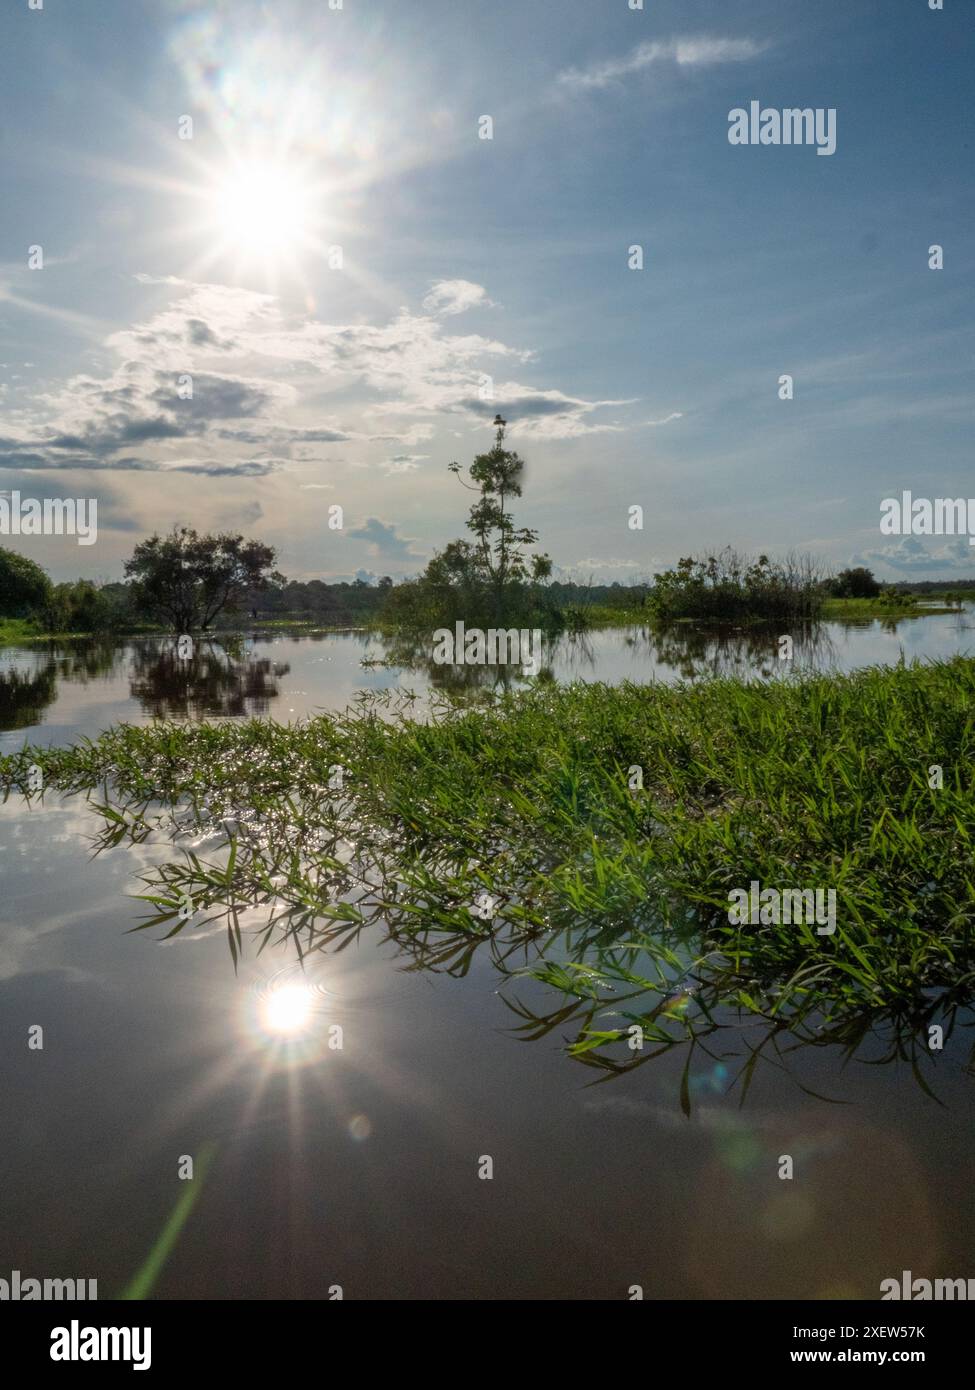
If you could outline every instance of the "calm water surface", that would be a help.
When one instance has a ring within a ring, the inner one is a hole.
[[[518,1033],[515,1001],[549,1013],[562,1002],[539,985],[503,976],[483,950],[459,979],[367,936],[305,972],[317,991],[310,1024],[288,1036],[266,1015],[266,990],[295,974],[294,959],[282,951],[247,958],[235,977],[222,931],[186,933],[167,943],[126,933],[141,917],[139,874],[169,856],[169,845],[125,846],[91,858],[91,839],[101,824],[81,800],[51,798],[28,812],[16,797],[0,807],[0,1021],[5,1068],[0,1114],[4,1158],[0,1274],[97,1278],[102,1298],[133,1287],[159,1298],[324,1298],[338,1284],[348,1298],[622,1298],[638,1283],[647,1297],[878,1297],[880,1280],[906,1269],[929,1278],[973,1275],[972,1094],[964,1030],[958,1030],[928,1074],[942,1106],[923,1093],[904,1064],[846,1066],[831,1048],[804,1048],[757,1068],[744,1107],[734,1078],[748,1056],[749,1030],[725,1030],[691,1061],[691,1118],[679,1106],[683,1047],[607,1083],[564,1054],[568,1023],[533,1041]],[[285,720],[347,705],[361,689],[431,690],[443,672],[380,666],[382,643],[361,633],[314,638],[254,635],[238,645],[205,647],[187,670],[161,640],[0,650],[0,747],[70,742],[121,721],[259,715]],[[556,679],[668,679],[712,670],[778,674],[775,644],[738,635],[721,642],[690,634],[662,641],[634,628],[559,643],[547,656]],[[975,650],[972,616],[964,614],[853,628],[832,625],[797,650],[797,664],[839,669]],[[192,1205],[177,1174],[183,1154],[198,1160]],[[780,1154],[794,1156],[796,1180],[777,1179]],[[27,1049],[28,1028],[44,1027],[44,1050]],[[493,1180],[478,1179],[481,1156],[493,1158]],[[334,1024],[342,1026],[342,1050],[328,1048]]]

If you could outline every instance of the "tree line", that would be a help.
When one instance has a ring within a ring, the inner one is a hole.
[[[204,632],[242,619],[312,621],[329,627],[377,622],[401,630],[426,631],[461,619],[474,626],[586,627],[600,611],[661,619],[804,621],[816,618],[826,598],[877,598],[882,587],[866,567],[854,567],[832,576],[811,557],[791,555],[782,560],[742,557],[730,547],[711,555],[682,558],[674,568],[656,575],[653,584],[598,585],[552,580],[552,559],[537,550],[538,532],[516,524],[511,503],[523,494],[525,460],[505,445],[506,420],[496,416],[494,448],[473,458],[466,482],[456,461],[448,468],[474,496],[466,524],[469,538],[452,540],[430,560],[421,574],[396,584],[386,575],[374,583],[289,580],[277,570],[275,548],[239,534],[202,534],[186,526],[142,540],[124,566],[125,582],[98,585],[86,579],[55,585],[37,563],[11,551],[0,550],[0,618],[28,618],[48,632],[138,631],[148,626],[181,633]]]

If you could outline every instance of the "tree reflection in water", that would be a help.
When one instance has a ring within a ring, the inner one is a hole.
[[[174,642],[159,643],[157,639],[139,640],[132,645],[131,693],[145,712],[156,718],[200,718],[216,716],[236,717],[268,713],[271,703],[279,694],[278,680],[290,672],[290,665],[248,653],[241,638],[228,637],[196,642],[193,658],[180,659]]]

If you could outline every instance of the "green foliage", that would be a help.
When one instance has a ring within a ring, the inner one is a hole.
[[[814,562],[807,557],[791,556],[782,561],[772,561],[765,554],[752,561],[728,547],[717,554],[699,558],[687,557],[680,559],[676,568],[657,575],[647,603],[654,616],[664,621],[689,619],[715,623],[739,623],[757,620],[772,622],[806,622],[818,617],[823,601],[822,582]]]
[[[872,599],[881,595],[881,586],[870,570],[864,567],[845,569],[826,581],[827,592],[834,598]]]
[[[539,622],[551,627],[554,616],[540,587],[551,575],[552,563],[548,555],[526,553],[538,540],[536,531],[516,526],[509,507],[510,500],[521,496],[525,463],[516,452],[504,448],[505,424],[498,415],[494,448],[475,457],[469,469],[470,482],[461,484],[478,494],[466,524],[475,540],[456,539],[435,555],[420,578],[391,590],[383,618],[400,626],[431,627],[462,619],[469,625]],[[448,468],[460,478],[460,466],[456,461]]]
[[[29,618],[38,613],[49,600],[52,590],[51,581],[43,569],[33,561],[13,551],[0,548],[0,617],[19,618]]]
[[[273,549],[255,540],[246,541],[242,535],[199,535],[195,530],[185,527],[173,530],[166,538],[155,535],[140,543],[125,566],[125,575],[131,579],[133,606],[148,617],[168,623],[177,634],[207,630],[221,613],[234,611],[247,595],[281,582],[283,577],[270,571],[276,555]]]
[[[54,633],[75,633],[98,634],[117,630],[124,624],[128,608],[104,587],[99,587],[89,580],[79,580],[55,585],[39,616],[44,630]]]
[[[7,645],[17,645],[30,641],[38,636],[38,630],[37,625],[34,621],[25,619],[12,619],[0,618],[0,646]]]

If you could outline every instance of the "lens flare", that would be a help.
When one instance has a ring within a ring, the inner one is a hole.
[[[268,1033],[278,1036],[294,1036],[300,1034],[308,1028],[313,1018],[317,992],[312,986],[297,984],[286,984],[273,989],[262,1000],[261,1017],[262,1025]]]
[[[255,163],[238,168],[217,183],[212,199],[212,212],[215,225],[227,244],[241,253],[260,258],[272,257],[306,242],[311,232],[314,218],[314,202],[311,184],[297,169],[269,164]]]

